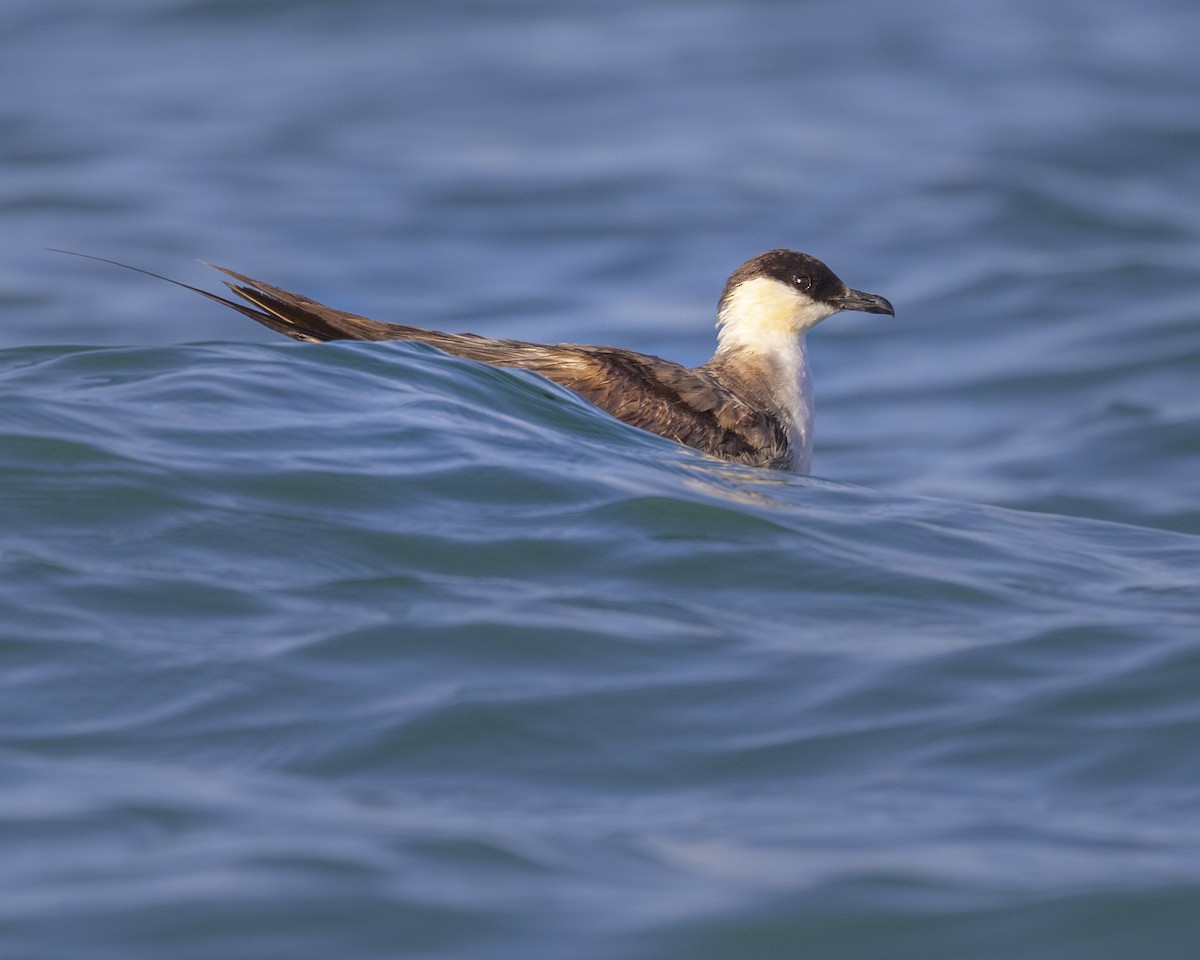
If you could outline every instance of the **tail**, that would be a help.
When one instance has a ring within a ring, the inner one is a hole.
[[[318,342],[343,339],[369,341],[421,341],[457,356],[493,364],[526,367],[529,354],[538,355],[545,347],[520,341],[488,338],[472,334],[455,334],[402,324],[379,321],[326,306],[307,297],[213,264],[206,264],[239,282],[224,281],[226,286],[252,307],[201,291],[205,295],[237,310],[271,329],[301,341]]]
[[[114,265],[179,286],[236,311],[277,332],[299,341],[320,342],[335,340],[383,341],[387,340],[420,341],[457,356],[497,365],[535,368],[547,348],[520,341],[487,338],[471,334],[454,334],[407,325],[379,321],[326,306],[307,297],[201,260],[237,282],[225,281],[226,285],[243,303],[151,271],[115,260],[51,247],[52,251]],[[572,349],[564,344],[563,351]]]
[[[212,264],[204,263],[241,282],[236,284],[226,281],[225,285],[247,303],[242,303],[157,273],[118,261],[93,255],[55,248],[47,248],[52,252],[62,253],[113,265],[159,279],[191,291],[240,313],[275,331],[301,341],[320,342],[338,339],[380,340],[389,339],[416,339],[425,332],[417,328],[383,323],[327,307],[307,298]]]
[[[239,282],[225,281],[225,285],[253,307],[210,294],[206,295],[248,316],[271,329],[300,341],[319,342],[342,339],[368,340],[424,339],[431,331],[373,320],[365,317],[331,308],[311,299],[211,263],[206,264]]]

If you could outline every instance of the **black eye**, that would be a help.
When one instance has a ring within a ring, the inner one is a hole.
[[[812,285],[812,278],[808,276],[798,275],[793,278],[793,285],[798,289],[802,291],[806,291],[810,289]]]

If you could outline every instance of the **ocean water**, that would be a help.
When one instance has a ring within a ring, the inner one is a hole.
[[[0,956],[7,958],[859,958],[1195,958],[1200,950],[1200,76],[1194,61],[1200,7],[1174,0],[864,3],[649,0],[478,2],[127,0],[106,4],[13,0],[0,9],[0,629]],[[207,259],[377,318],[533,340],[613,343],[696,363],[708,358],[716,296],[738,262],[777,245],[815,253],[853,286],[888,296],[898,316],[837,315],[810,336],[818,405],[813,477],[732,466],[621,424],[537,376],[467,364],[416,344],[294,344],[178,287],[43,248],[80,249],[219,290]]]

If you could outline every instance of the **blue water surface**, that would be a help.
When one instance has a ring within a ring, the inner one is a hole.
[[[127,0],[105,4],[11,0],[0,15],[0,502],[0,956],[19,958],[731,958],[1193,958],[1200,954],[1200,270],[1200,74],[1194,64],[1200,9],[1181,0],[889,4],[702,0],[468,2]],[[852,285],[891,298],[898,317],[839,314],[811,335],[818,408],[813,478],[733,466],[623,425],[535,375],[476,366],[414,344],[295,344],[173,285],[43,249],[68,247],[220,289],[204,258],[376,318],[539,341],[612,343],[699,364],[712,351],[715,301],[730,269],[778,245],[817,254]]]

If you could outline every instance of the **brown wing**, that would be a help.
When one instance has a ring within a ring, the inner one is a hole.
[[[617,348],[567,344],[545,345],[466,334],[452,334],[375,320],[330,308],[303,296],[220,267],[214,267],[240,282],[226,285],[253,307],[207,293],[212,298],[287,336],[304,341],[353,340],[411,340],[426,343],[460,357],[496,365],[532,370],[574,391],[621,421],[729,460],[785,470],[791,463],[787,433],[778,418],[747,404],[708,371]]]
[[[790,469],[791,457],[787,433],[779,419],[746,403],[707,371],[618,348],[568,345],[542,346],[543,355],[496,363],[533,370],[573,390],[619,420],[728,460],[778,469]]]

